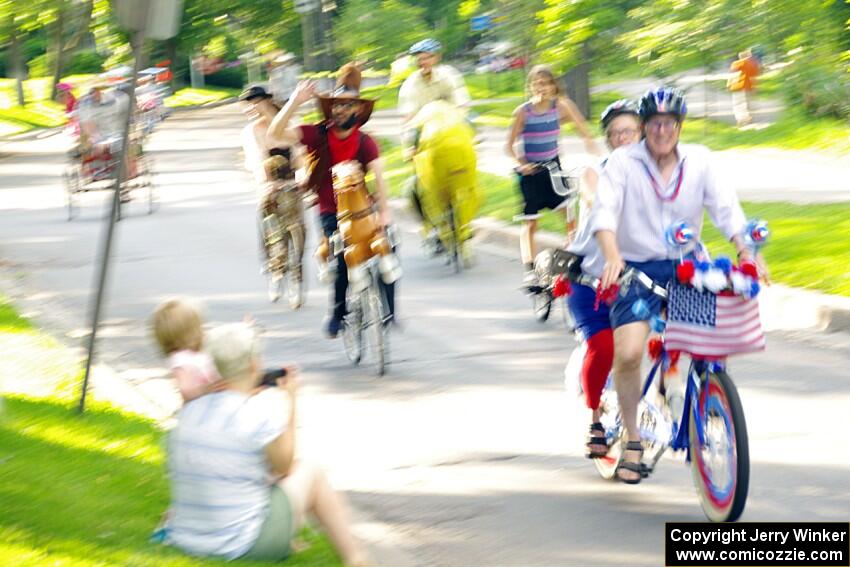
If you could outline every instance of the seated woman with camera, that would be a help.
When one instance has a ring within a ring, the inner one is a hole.
[[[312,513],[327,533],[346,566],[368,565],[364,550],[351,534],[348,508],[342,496],[334,492],[324,474],[314,466],[295,460],[295,429],[297,390],[294,368],[278,373],[275,386],[262,386],[272,375],[263,376],[260,363],[260,341],[254,328],[244,322],[214,328],[206,337],[206,346],[222,379],[220,389],[186,403],[179,414],[178,423],[169,438],[169,471],[171,479],[172,503],[167,540],[190,554],[261,560],[281,560],[289,555],[291,539],[303,523],[306,513]]]

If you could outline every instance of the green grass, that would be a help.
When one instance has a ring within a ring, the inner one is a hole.
[[[836,153],[845,153],[850,150],[850,122],[832,118],[814,118],[804,114],[799,108],[785,110],[779,120],[767,127],[760,130],[741,130],[730,124],[704,120],[699,118],[687,118],[682,131],[682,141],[700,143],[714,150],[722,150],[739,148],[770,147],[795,150],[824,150]]]
[[[522,70],[511,70],[499,73],[466,74],[464,78],[470,95],[473,100],[507,97],[525,97],[525,77]]]
[[[218,102],[233,97],[238,97],[241,91],[238,89],[213,87],[207,88],[192,88],[188,87],[179,90],[165,99],[165,106],[172,108],[190,107]]]
[[[153,421],[97,401],[90,402],[83,417],[75,412],[70,385],[78,383],[80,365],[64,348],[23,317],[0,295],[0,381],[7,395],[0,399],[0,519],[0,565],[31,566],[51,565],[68,566],[122,565],[155,566],[225,565],[224,561],[189,557],[170,547],[150,543],[148,539],[168,505],[169,491],[164,462],[164,433]],[[285,562],[294,567],[320,567],[340,565],[326,537],[306,528],[299,536],[309,547]],[[48,378],[47,389],[33,395],[27,393],[32,381],[41,382]],[[63,387],[62,368],[73,378]],[[246,565],[271,565],[267,563],[239,562]]]
[[[37,128],[49,128],[61,126],[66,122],[63,106],[54,101],[49,99],[51,84],[51,78],[35,78],[24,81],[23,86],[27,104],[23,108],[18,104],[16,84],[15,79],[0,78],[0,137],[22,133]],[[87,86],[95,75],[89,74],[65,76],[62,81],[72,84],[78,97],[86,91]]]

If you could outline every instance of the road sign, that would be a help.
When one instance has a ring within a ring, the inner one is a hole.
[[[183,0],[115,0],[114,7],[120,24],[129,31],[144,31],[145,37],[149,39],[165,40],[175,36],[178,32],[182,14]]]
[[[294,0],[295,12],[299,14],[304,14],[312,12],[318,10],[320,6],[320,0]]]
[[[476,32],[480,31],[484,31],[492,27],[492,19],[490,15],[484,15],[480,16],[475,16],[471,18],[471,31]]]

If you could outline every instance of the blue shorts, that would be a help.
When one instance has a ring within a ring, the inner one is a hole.
[[[568,297],[568,305],[575,321],[576,329],[580,331],[586,341],[600,331],[611,328],[609,313],[609,307],[605,302],[601,301],[595,310],[596,296],[596,291],[592,288],[575,282],[571,282],[572,291]]]
[[[662,299],[639,283],[633,281],[624,297],[619,295],[611,307],[611,326],[615,328],[641,320],[632,313],[632,307],[638,299],[643,299],[648,304],[651,315],[660,315],[662,308]],[[626,262],[627,266],[633,267],[641,271],[651,278],[660,286],[667,287],[668,283],[674,279],[676,262],[672,260],[658,260],[660,261],[636,262]]]

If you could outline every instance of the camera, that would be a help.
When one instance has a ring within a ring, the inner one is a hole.
[[[261,386],[277,386],[277,379],[284,378],[288,375],[287,368],[278,368],[274,369],[266,370],[263,375],[262,379],[260,383]]]

